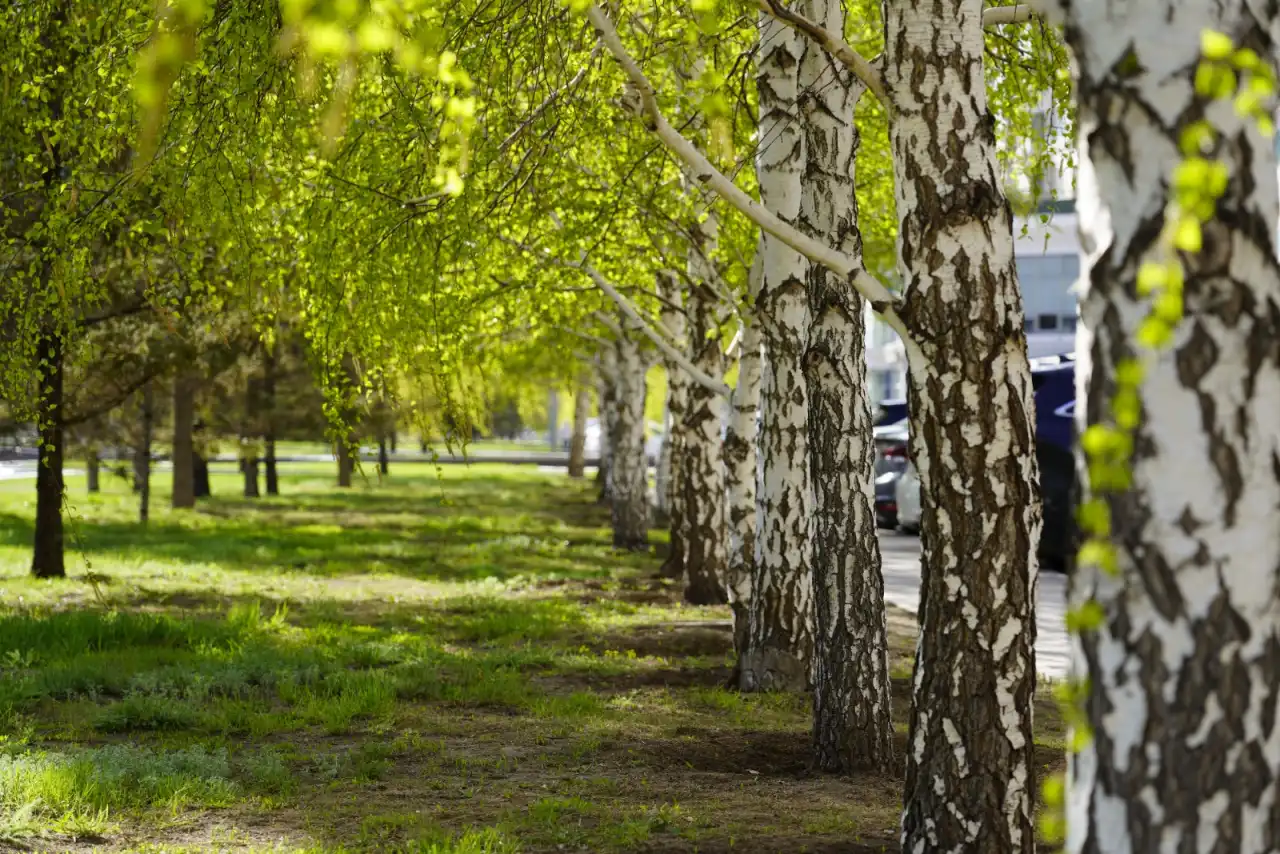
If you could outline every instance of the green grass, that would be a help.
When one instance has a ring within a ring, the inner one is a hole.
[[[809,713],[806,697],[741,695],[722,688],[731,664],[727,608],[695,609],[681,604],[679,591],[652,577],[661,556],[615,554],[591,486],[527,468],[403,466],[344,491],[333,487],[331,465],[288,465],[279,498],[244,501],[230,467],[215,468],[214,498],[191,513],[167,510],[167,474],[156,475],[152,521],[143,529],[126,483],[105,477],[103,495],[86,496],[82,479],[70,477],[69,580],[39,581],[28,577],[33,481],[0,481],[0,759],[0,842],[38,851],[242,852],[420,852],[691,851],[711,846],[778,852],[858,839],[877,845],[896,836],[898,782],[825,777],[806,773]],[[895,619],[895,673],[909,666],[911,621]],[[1052,718],[1045,738],[1061,739]]]

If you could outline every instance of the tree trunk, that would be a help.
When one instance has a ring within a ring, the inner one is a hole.
[[[663,453],[658,484],[659,508],[667,523],[669,531],[668,554],[659,571],[662,577],[677,580],[686,577],[687,493],[681,482],[688,465],[687,452],[690,429],[688,417],[690,382],[683,368],[668,359],[666,408],[669,427],[664,437]],[[687,352],[687,318],[684,308],[684,295],[680,280],[671,271],[662,271],[657,278],[659,293],[665,300],[661,313],[662,325],[671,332],[675,345]]]
[[[681,453],[676,462],[678,491],[682,497],[684,564],[688,583],[683,597],[691,604],[706,605],[726,603],[725,582],[728,557],[725,471],[722,451],[726,401],[721,395],[692,380],[686,385]],[[688,353],[695,366],[711,377],[722,377],[726,369],[720,331],[719,301],[715,288],[719,277],[710,259],[718,243],[719,222],[714,209],[707,205],[687,226],[690,242],[688,265],[692,284],[687,299]],[[695,192],[696,182],[686,174],[686,191]]]
[[[195,413],[196,378],[190,374],[178,373],[173,382],[173,431],[171,460],[173,468],[171,506],[176,509],[195,507],[195,458],[193,436]]]
[[[648,548],[648,519],[647,470],[644,443],[645,366],[635,332],[628,329],[617,338],[616,396],[612,429],[613,435],[611,458],[611,512],[614,547],[641,552]]]
[[[807,434],[808,395],[802,365],[809,325],[806,292],[807,260],[773,236],[762,233],[758,250],[763,266],[758,312],[767,352],[760,388],[764,410],[759,442],[762,467],[758,493],[759,532],[753,571],[747,645],[740,659],[740,687],[744,690],[802,690],[808,685],[813,639],[812,588],[809,559],[809,525],[812,503],[808,481]],[[761,14],[756,87],[759,92],[759,137],[763,142],[756,154],[761,201],[784,221],[795,225],[800,214],[801,176],[805,161],[805,142],[795,119],[797,112],[798,61],[802,52],[801,37],[767,14]]]
[[[731,400],[731,416],[724,443],[729,515],[729,548],[725,588],[732,612],[735,658],[735,674],[731,684],[735,687],[740,683],[736,661],[746,648],[757,523],[756,488],[758,472],[757,440],[759,408],[762,342],[758,323],[748,323],[742,330],[737,382]],[[752,279],[758,282],[761,265],[755,264],[752,271]]]
[[[264,374],[262,392],[262,403],[263,407],[265,490],[268,496],[279,496],[279,483],[276,452],[276,392],[277,358],[273,348],[268,348],[264,358]]]
[[[1118,362],[1137,358],[1145,364],[1131,463],[1132,485],[1122,493],[1094,495],[1108,507],[1117,573],[1081,564],[1070,577],[1070,604],[1096,603],[1104,616],[1098,628],[1084,632],[1073,643],[1073,671],[1090,686],[1083,710],[1092,736],[1069,763],[1067,852],[1101,854],[1158,851],[1256,853],[1279,851],[1280,746],[1280,592],[1277,588],[1280,420],[1280,268],[1276,262],[1277,188],[1274,146],[1224,101],[1210,107],[1193,92],[1202,31],[1222,32],[1266,59],[1275,56],[1275,10],[1241,2],[1189,3],[1154,0],[1115,11],[1076,3],[1066,9],[1066,36],[1075,56],[1081,137],[1079,164],[1081,229],[1090,267],[1081,280],[1081,321],[1077,341],[1078,428],[1109,424]],[[1133,287],[1142,261],[1163,259],[1159,243],[1182,131],[1202,116],[1224,134],[1210,156],[1226,165],[1230,179],[1213,220],[1203,226],[1203,251],[1184,255],[1183,318],[1166,353],[1154,358],[1137,349],[1137,332],[1151,306]],[[1089,498],[1086,460],[1080,455],[1082,501]],[[1119,55],[1136,59],[1122,76],[1113,67]]]
[[[342,488],[348,488],[352,486],[352,479],[355,463],[355,457],[352,448],[353,437],[348,435],[341,438],[337,444],[336,449],[337,462],[338,466],[337,485]]]
[[[813,741],[815,764],[823,770],[845,772],[863,768],[885,772],[899,762],[893,744],[884,587],[874,511],[874,453],[871,406],[866,381],[864,302],[847,280],[813,264],[807,278],[811,322],[805,372],[809,396],[808,430],[813,509],[811,534],[815,622],[813,670],[814,702]],[[801,229],[854,257],[862,255],[854,181],[858,134],[850,120],[863,89],[848,70],[835,64],[816,42],[806,39],[799,69],[802,125],[806,140],[807,164],[802,181]],[[844,15],[840,0],[801,0],[800,12],[833,32],[844,32]]]
[[[90,449],[87,454],[86,461],[86,480],[88,493],[92,494],[96,494],[100,492],[100,458],[96,447]]]
[[[580,479],[584,477],[585,471],[585,433],[589,411],[589,393],[585,385],[581,384],[576,388],[574,403],[574,417],[569,451],[568,474],[571,478]]]
[[[379,473],[384,476],[389,474],[389,461],[387,441],[385,434],[381,434],[378,439],[378,457]]]
[[[208,462],[202,453],[196,451],[193,455],[193,491],[196,499],[211,497],[211,489]]]
[[[1021,299],[1014,265],[1011,214],[997,168],[993,119],[986,104],[981,0],[942,0],[942,6],[896,0],[885,5],[885,81],[895,107],[890,139],[895,169],[901,267],[905,275],[904,316],[921,350],[911,361],[909,376],[910,454],[920,478],[923,508],[920,628],[909,731],[903,834],[903,851],[1033,852],[1033,802],[1034,590],[1040,515],[1034,447],[1033,403]]]
[[[240,463],[240,467],[243,475],[243,497],[248,498],[260,498],[259,483],[259,460],[255,452],[243,457]]]
[[[617,354],[614,346],[604,346],[601,352],[599,362],[598,406],[599,466],[597,477],[600,503],[612,503],[613,489],[613,474],[612,470],[614,433],[616,419],[617,375]]]
[[[397,453],[398,445],[398,432],[394,424],[393,424],[388,434],[389,437],[390,451],[393,454]]]
[[[65,489],[63,474],[64,440],[63,419],[63,346],[57,331],[47,326],[42,332],[38,346],[40,363],[38,367],[41,392],[38,405],[38,422],[40,434],[40,453],[36,484],[37,500],[34,529],[32,575],[39,578],[65,578],[64,536],[61,509]]]
[[[154,399],[153,384],[149,382],[143,387],[140,410],[140,433],[134,459],[134,473],[139,499],[139,522],[144,525],[149,521],[150,495],[150,482],[153,434],[154,430]]]

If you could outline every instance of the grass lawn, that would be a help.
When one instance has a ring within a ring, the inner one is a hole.
[[[745,696],[724,690],[732,650],[727,609],[686,608],[675,590],[652,578],[657,555],[619,556],[608,547],[607,517],[589,489],[558,475],[511,467],[405,467],[344,492],[332,487],[332,465],[283,467],[281,497],[250,502],[237,498],[239,475],[215,473],[214,499],[193,513],[168,513],[167,475],[157,476],[153,521],[142,530],[126,484],[104,476],[105,494],[87,498],[82,479],[70,478],[69,581],[37,582],[26,577],[35,481],[0,481],[0,848],[42,851],[436,852],[895,852],[901,784],[894,778],[824,776],[807,771],[809,710],[806,696]],[[905,716],[914,621],[891,613],[898,713]],[[1061,757],[1061,723],[1047,695],[1040,714],[1046,765]]]

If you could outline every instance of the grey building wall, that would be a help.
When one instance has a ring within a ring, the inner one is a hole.
[[[1076,296],[1072,288],[1079,276],[1080,264],[1078,254],[1051,254],[1035,255],[1018,255],[1016,262],[1028,331],[1065,332],[1075,330],[1077,315]]]

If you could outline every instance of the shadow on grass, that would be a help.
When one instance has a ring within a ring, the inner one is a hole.
[[[477,475],[464,480],[415,479],[341,491],[304,480],[302,490],[271,499],[219,498],[203,504],[194,512],[164,513],[143,528],[131,518],[128,506],[87,506],[68,523],[68,548],[89,556],[106,555],[129,561],[152,560],[235,569],[300,573],[321,577],[381,572],[424,580],[465,581],[531,576],[594,577],[618,559],[609,548],[606,513],[579,484]],[[25,547],[33,540],[33,525],[28,515],[0,511],[0,545]]]

